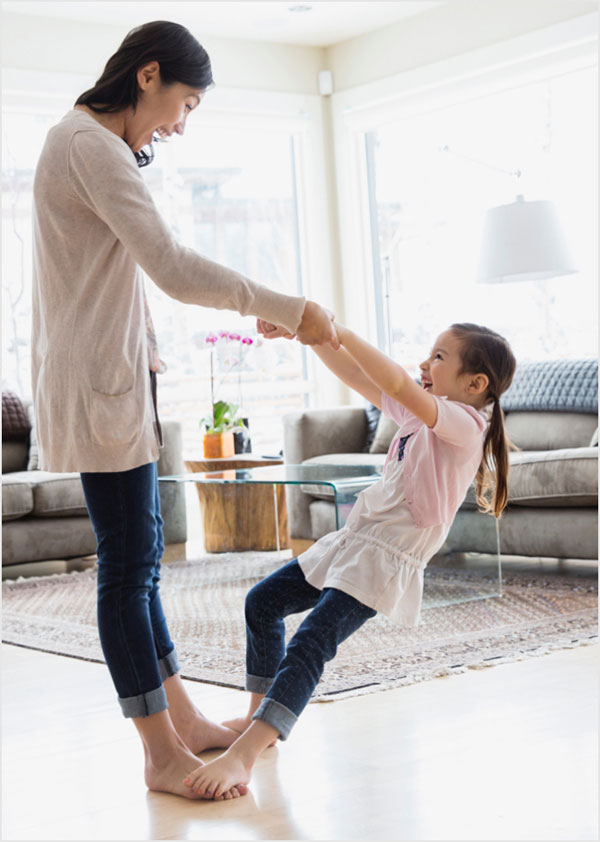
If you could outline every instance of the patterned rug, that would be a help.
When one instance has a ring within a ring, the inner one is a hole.
[[[417,629],[403,629],[379,614],[340,646],[336,659],[328,665],[315,694],[315,701],[327,701],[405,685],[444,675],[544,654],[552,650],[595,642],[597,633],[597,580],[566,575],[511,573],[504,576],[502,597],[475,599],[479,593],[494,590],[495,580],[486,574],[431,566],[426,570],[424,607],[421,623]],[[243,616],[244,596],[251,586],[283,563],[272,553],[247,552],[204,556],[196,560],[164,564],[160,594],[182,667],[182,675],[189,679],[243,689],[245,638]],[[3,582],[3,642],[91,661],[104,662],[97,635],[95,608],[96,572],[77,572]],[[304,614],[287,619],[288,632],[293,634]],[[465,600],[457,604],[446,604],[450,598]]]

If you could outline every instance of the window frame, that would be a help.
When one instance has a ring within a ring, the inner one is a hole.
[[[372,246],[376,234],[369,180],[368,136],[380,125],[471,100],[592,66],[597,65],[598,14],[591,13],[565,22],[342,92],[332,95],[343,284],[345,307],[344,318],[359,332],[383,350],[387,344],[384,310],[384,278],[375,262]]]

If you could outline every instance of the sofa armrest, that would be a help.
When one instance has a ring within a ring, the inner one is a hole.
[[[161,504],[161,512],[164,523],[163,530],[165,544],[179,543],[187,541],[187,527],[185,493],[184,483],[168,482],[159,482],[159,489]],[[161,424],[164,444],[161,449],[157,467],[159,476],[178,474],[184,473],[182,436],[181,423],[174,421],[163,421]]]
[[[283,417],[284,433],[284,461],[288,464],[299,464],[312,457],[335,453],[354,453],[363,451],[367,438],[368,429],[366,412],[361,407],[341,407],[332,409],[314,410],[306,410],[287,414]],[[286,496],[290,536],[297,539],[313,539],[309,507],[311,498],[299,488],[286,485]]]

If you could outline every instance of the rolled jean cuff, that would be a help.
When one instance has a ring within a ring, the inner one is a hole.
[[[247,691],[259,694],[266,694],[274,681],[274,677],[265,677],[246,674],[245,684],[245,688]]]
[[[162,681],[178,673],[181,668],[174,648],[172,651],[158,661],[159,670]]]
[[[279,737],[282,741],[286,740],[290,733],[298,718],[295,714],[283,705],[272,699],[264,698],[258,708],[252,717],[253,720],[257,719],[265,722],[274,728],[279,732]]]
[[[162,711],[168,708],[167,695],[162,685],[156,689],[133,697],[118,698],[124,717],[131,718],[145,717]]]

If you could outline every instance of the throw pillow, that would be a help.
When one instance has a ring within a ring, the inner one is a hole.
[[[367,425],[368,429],[366,442],[362,452],[369,452],[373,442],[381,413],[380,409],[372,404],[368,404],[365,408],[365,412],[367,417]]]
[[[30,429],[30,425],[24,405],[18,395],[11,391],[2,391],[2,440],[13,441],[27,439]]]
[[[381,414],[377,426],[374,439],[369,452],[372,453],[386,453],[393,438],[398,428],[397,422]]]
[[[28,471],[39,469],[39,451],[35,423],[35,417],[32,403],[26,408],[31,426],[29,443],[29,455],[27,467]]]

